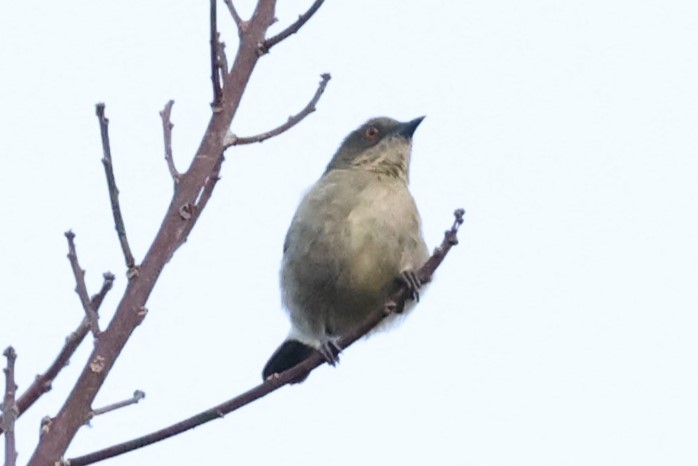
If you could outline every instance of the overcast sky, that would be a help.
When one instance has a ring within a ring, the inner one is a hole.
[[[78,433],[66,456],[73,457],[156,430],[226,400],[259,383],[262,366],[289,330],[278,292],[278,272],[285,230],[304,191],[317,179],[344,136],[370,117],[384,115],[403,120],[426,115],[414,138],[411,187],[422,214],[427,244],[438,245],[456,207],[467,209],[460,245],[451,252],[415,312],[398,328],[352,346],[337,368],[321,367],[302,385],[284,388],[237,412],[167,441],[109,461],[113,465],[259,464],[350,465],[362,464],[525,465],[696,465],[698,458],[698,4],[693,1],[430,1],[328,1],[304,29],[260,60],[231,130],[239,135],[251,135],[279,125],[309,101],[323,72],[333,75],[317,111],[291,131],[266,143],[229,150],[215,194],[189,239],[166,268],[148,303],[148,318],[135,332],[95,402],[95,408],[126,398],[139,388],[148,395],[140,404],[98,418]],[[46,367],[84,314],[74,290],[63,232],[72,228],[91,294],[99,289],[104,271],[114,271],[118,280],[101,309],[105,327],[127,283],[104,180],[95,103],[105,101],[122,208],[133,251],[139,261],[151,243],[171,197],[171,181],[163,157],[160,110],[173,98],[174,155],[180,171],[188,166],[210,116],[208,2],[70,0],[66,2],[3,2],[0,8],[0,198],[3,202],[0,236],[0,347],[15,345],[20,392]],[[92,347],[87,341],[48,393],[21,419],[18,428],[19,464],[26,463],[38,438],[40,417],[56,414]],[[309,7],[310,1],[279,2],[277,32]],[[236,33],[221,6],[221,26],[230,58],[236,46]],[[239,0],[241,14],[249,14],[253,2]]]

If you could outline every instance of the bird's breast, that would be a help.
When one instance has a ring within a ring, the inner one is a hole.
[[[392,288],[399,273],[407,268],[418,267],[424,254],[418,214],[413,200],[405,184],[399,180],[381,178],[374,175],[370,177],[325,177],[307,193],[298,210],[288,232],[282,270],[282,286],[286,303],[292,315],[301,314],[303,318],[322,316],[319,320],[330,320],[338,327],[347,327],[352,319],[356,320],[378,306]]]

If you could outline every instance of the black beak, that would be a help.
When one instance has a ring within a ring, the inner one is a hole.
[[[424,118],[426,117],[422,116],[410,121],[405,123],[402,123],[398,126],[397,133],[408,139],[411,139],[414,132]]]

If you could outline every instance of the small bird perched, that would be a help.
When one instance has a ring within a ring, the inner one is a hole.
[[[420,284],[413,273],[427,260],[428,252],[421,231],[421,219],[408,188],[412,135],[424,117],[403,123],[383,117],[371,119],[346,137],[321,177],[302,199],[286,235],[281,271],[282,301],[289,313],[292,328],[287,338],[274,353],[263,369],[263,379],[291,368],[318,350],[332,366],[338,361],[339,348],[337,341],[364,321],[368,315],[381,307],[388,296],[404,283],[415,293]],[[293,382],[305,380],[306,374]]]

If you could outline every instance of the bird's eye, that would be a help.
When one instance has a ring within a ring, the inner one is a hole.
[[[379,134],[379,129],[375,126],[369,126],[365,131],[365,137],[370,140],[375,140]]]

